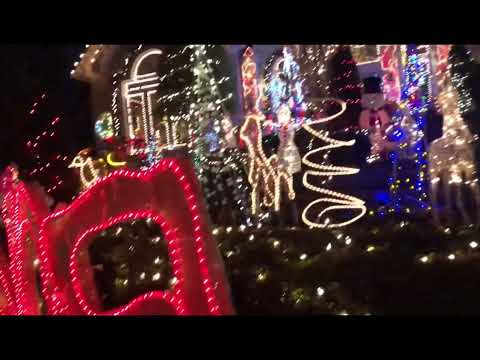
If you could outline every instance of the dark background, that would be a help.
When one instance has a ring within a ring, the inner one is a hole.
[[[84,50],[84,45],[58,45],[40,44],[30,45],[22,44],[20,45],[0,45],[0,113],[0,169],[12,162],[18,161],[19,150],[18,145],[23,140],[36,135],[46,127],[51,116],[55,114],[62,115],[61,136],[69,146],[65,149],[59,149],[67,152],[75,151],[78,147],[91,142],[92,122],[89,115],[90,107],[88,85],[70,78],[70,71],[73,67],[73,63],[78,60],[78,55]],[[45,107],[40,109],[34,124],[31,120],[29,112],[33,103],[44,91],[47,95]]]

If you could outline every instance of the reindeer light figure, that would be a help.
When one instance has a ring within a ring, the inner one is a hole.
[[[277,154],[267,158],[262,148],[261,123],[264,119],[263,115],[256,113],[248,114],[240,131],[240,137],[245,143],[248,151],[249,159],[249,181],[252,187],[251,197],[252,207],[252,214],[257,214],[261,203],[267,207],[274,207],[275,212],[280,210],[282,188],[286,189],[289,199],[293,200],[295,195],[292,176],[287,169],[279,160]]]
[[[456,193],[455,201],[463,220],[464,224],[468,225],[472,224],[472,220],[463,203],[462,196],[463,185],[468,185],[474,198],[477,215],[477,219],[480,219],[480,191],[474,163],[474,149],[472,145],[475,139],[463,121],[458,105],[458,95],[452,84],[448,59],[450,45],[437,45],[437,82],[439,90],[438,101],[444,117],[442,137],[432,142],[428,156],[430,165],[431,197],[434,222],[440,227],[441,223],[438,208],[438,192],[443,190],[446,204],[446,214],[449,223],[452,219],[451,202],[450,196],[453,189]],[[442,180],[442,189],[439,187]]]

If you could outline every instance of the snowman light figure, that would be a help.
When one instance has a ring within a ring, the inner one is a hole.
[[[387,130],[391,124],[391,119],[385,108],[385,102],[380,87],[380,79],[373,77],[364,80],[365,92],[362,96],[362,105],[364,109],[360,114],[359,123],[360,128],[368,131],[371,147],[370,154],[367,158],[367,162],[371,163],[384,157],[388,151],[393,150],[396,146],[396,144],[387,140]]]

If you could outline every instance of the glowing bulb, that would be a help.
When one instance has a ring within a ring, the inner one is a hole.
[[[322,287],[318,286],[320,287],[317,287],[316,292],[317,290],[317,295],[320,297],[324,295],[325,291]]]
[[[212,231],[213,236],[214,235],[217,235],[219,233],[219,229],[218,228],[214,228]]]
[[[469,243],[469,246],[472,248],[476,248],[478,245],[478,243],[474,241],[473,241]]]
[[[424,256],[420,258],[420,261],[424,263],[427,263],[429,261],[429,257],[428,256]]]
[[[350,245],[352,241],[350,237],[348,236],[347,235],[345,243],[346,245]]]
[[[159,280],[161,276],[160,273],[155,273],[152,278],[153,281],[157,281]]]
[[[330,243],[328,243],[326,247],[326,251],[330,251],[332,248],[332,244]]]
[[[230,233],[232,231],[232,227],[227,227],[226,230],[227,233]]]
[[[279,245],[280,243],[277,239],[276,241],[274,241],[273,245],[276,249]]]
[[[455,255],[454,254],[450,254],[448,257],[449,260],[455,260]]]
[[[249,241],[253,241],[254,239],[254,235],[253,234],[249,236]]]
[[[140,279],[142,280],[145,279],[146,274],[144,273],[146,272],[142,272],[140,275]]]
[[[367,252],[371,252],[375,250],[375,247],[371,245],[367,247]]]
[[[302,261],[306,259],[307,258],[307,254],[303,253],[305,254],[303,254],[300,256],[300,260],[302,260]]]

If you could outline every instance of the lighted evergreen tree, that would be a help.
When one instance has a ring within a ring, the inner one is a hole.
[[[215,45],[191,45],[192,53],[190,59],[193,65],[193,74],[195,79],[193,87],[193,101],[190,106],[191,142],[195,162],[198,168],[203,158],[209,153],[217,151],[223,146],[224,142],[221,125],[221,121],[228,110],[228,101],[233,97],[231,92],[226,92],[225,89],[228,88],[227,82],[231,81],[230,76],[220,76],[219,72],[215,73],[215,68],[221,66],[221,61],[218,57],[214,56],[214,52],[218,51]]]

